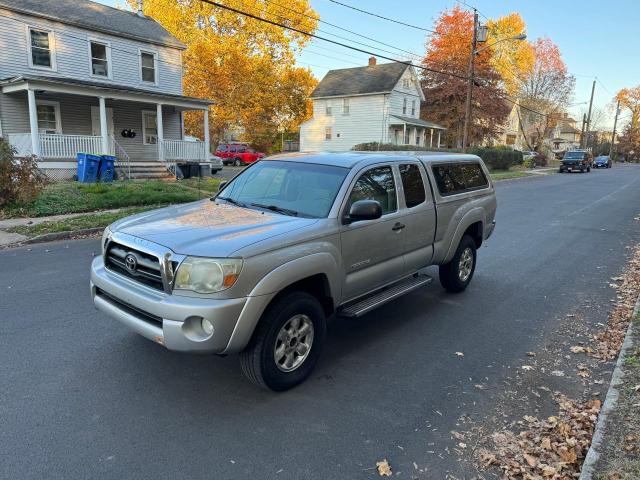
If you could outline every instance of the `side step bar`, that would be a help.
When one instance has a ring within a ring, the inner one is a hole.
[[[433,278],[427,275],[419,275],[401,281],[389,287],[375,293],[361,300],[341,308],[338,312],[339,316],[352,317],[359,317],[397,298],[433,281]]]

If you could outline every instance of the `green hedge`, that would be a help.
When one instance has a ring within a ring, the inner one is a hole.
[[[522,164],[523,160],[522,152],[509,149],[505,147],[492,148],[488,147],[473,147],[469,149],[468,153],[479,156],[491,170],[506,170],[515,165]],[[369,142],[354,146],[352,150],[359,151],[434,151],[456,153],[461,153],[462,149],[440,149],[408,145],[382,144],[375,142]]]

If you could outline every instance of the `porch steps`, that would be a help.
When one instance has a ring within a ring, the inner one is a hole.
[[[176,179],[167,169],[166,165],[163,163],[155,161],[131,161],[128,169],[126,165],[116,167],[118,178],[125,179],[127,178],[129,171],[130,173],[131,179],[136,180],[144,179],[153,180],[172,181]]]

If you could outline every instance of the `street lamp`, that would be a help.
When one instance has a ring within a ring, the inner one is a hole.
[[[474,27],[471,52],[469,62],[468,81],[463,138],[463,151],[466,152],[468,144],[469,127],[471,120],[471,106],[473,83],[474,85],[475,56],[487,48],[503,41],[512,40],[521,41],[526,39],[526,35],[522,34],[515,36],[502,39],[478,49],[477,48],[477,41],[486,41],[486,27],[478,25],[478,12],[474,8]]]

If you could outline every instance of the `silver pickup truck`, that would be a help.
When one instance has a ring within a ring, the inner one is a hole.
[[[222,186],[217,196],[198,202],[151,211],[117,221],[104,231],[101,256],[95,257],[91,269],[91,292],[96,308],[172,351],[225,354],[239,352],[243,371],[253,383],[279,391],[293,387],[308,377],[318,360],[326,334],[326,319],[332,315],[358,317],[433,280],[422,272],[425,267],[438,264],[440,283],[449,292],[462,292],[471,281],[476,264],[476,251],[495,229],[496,195],[487,169],[479,157],[459,154],[348,153],[274,157],[253,164]]]

